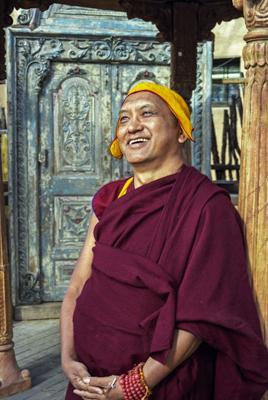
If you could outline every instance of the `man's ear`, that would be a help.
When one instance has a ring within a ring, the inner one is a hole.
[[[180,130],[178,138],[178,142],[182,144],[186,142],[187,138]]]

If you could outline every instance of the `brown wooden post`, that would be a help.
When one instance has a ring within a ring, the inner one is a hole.
[[[19,392],[23,391],[31,387],[31,378],[28,370],[20,371],[17,365],[14,350],[14,345],[12,341],[12,311],[11,296],[10,283],[9,268],[7,252],[7,246],[5,220],[5,215],[3,189],[2,175],[1,146],[0,144],[0,398]]]
[[[243,50],[243,55],[246,72],[246,80],[244,102],[244,115],[241,153],[242,151],[239,196],[239,210],[245,224],[245,231],[247,240],[249,261],[252,274],[253,286],[259,308],[265,342],[268,346],[268,197],[268,79],[268,0],[253,1],[249,0],[233,0],[234,5],[238,8],[243,9],[245,21],[248,31],[245,37],[246,45]],[[268,398],[268,393],[265,398]]]
[[[198,13],[198,4],[190,3],[173,3],[172,22],[172,47],[171,70],[171,87],[182,95],[189,105],[192,97],[192,92],[195,88],[196,84],[196,69],[197,47]],[[185,161],[189,166],[191,163],[191,144],[187,141],[184,146]]]
[[[195,88],[196,84],[196,68],[197,46],[198,14],[198,4],[190,3],[173,3],[173,15],[172,22],[173,26],[172,45],[171,77],[171,86],[181,94],[189,104],[192,96],[192,92]]]

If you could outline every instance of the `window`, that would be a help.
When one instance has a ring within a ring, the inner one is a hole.
[[[212,106],[226,106],[230,105],[233,96],[237,97],[237,98],[242,96],[241,92],[242,88],[241,84],[243,81],[243,75],[240,69],[240,58],[234,58],[232,59],[220,59],[214,60],[213,64],[212,79]]]
[[[212,80],[212,132],[211,165],[212,178],[219,184],[227,188],[232,193],[237,193],[238,189],[240,158],[240,146],[243,106],[242,102],[243,96],[243,75],[240,69],[240,58],[233,58],[231,59],[218,59],[213,61]]]

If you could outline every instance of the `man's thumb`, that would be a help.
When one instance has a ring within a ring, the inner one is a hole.
[[[91,375],[86,375],[88,376],[83,376],[82,379],[83,383],[88,384],[86,385],[90,384],[91,377],[89,376]]]

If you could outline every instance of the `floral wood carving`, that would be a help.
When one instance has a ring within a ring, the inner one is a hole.
[[[84,238],[87,227],[89,215],[91,209],[89,206],[82,204],[64,204],[62,209],[63,229],[61,232],[61,240],[75,240],[80,239],[81,242]]]
[[[159,64],[165,64],[169,62],[170,58],[170,46],[167,44],[160,44],[159,42],[137,41],[130,41],[132,40],[125,41],[121,39],[112,39],[108,38],[101,40],[77,40],[71,42],[71,48],[68,52],[69,59],[76,61],[82,59],[89,61],[113,61],[146,63],[152,63],[156,61]]]
[[[55,58],[63,51],[62,44],[59,40],[55,39],[47,39],[41,38],[37,41],[32,42],[22,39],[18,41],[18,49],[25,61],[27,68],[34,67],[35,87],[38,92],[39,91],[42,83],[49,71],[51,59],[52,60]]]
[[[267,29],[268,19],[268,0],[263,0],[258,2],[246,1],[244,3],[244,15],[247,28],[250,30],[253,28],[262,28],[266,27]]]
[[[62,94],[61,104],[62,119],[61,124],[62,128],[61,137],[61,158],[62,167],[67,166],[78,168],[86,164],[90,164],[90,150],[92,147],[93,143],[90,143],[93,136],[92,131],[92,115],[94,107],[94,98],[89,93],[89,88],[86,86],[87,82],[80,81],[75,78],[71,78],[68,86]]]

